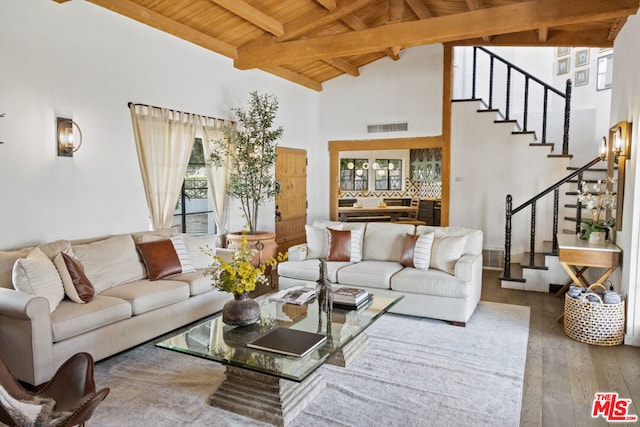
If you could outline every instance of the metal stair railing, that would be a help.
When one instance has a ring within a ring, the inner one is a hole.
[[[601,157],[597,157],[588,163],[574,171],[565,177],[517,207],[513,209],[512,204],[513,199],[511,194],[506,196],[505,222],[505,245],[503,278],[510,278],[511,252],[512,222],[512,216],[531,205],[530,242],[529,260],[530,265],[534,265],[535,246],[536,238],[536,202],[543,197],[553,191],[554,195],[553,222],[553,253],[557,254],[558,246],[557,242],[558,222],[559,198],[559,187],[566,183],[577,176],[582,177],[583,172],[603,160]],[[582,204],[578,200],[576,210],[576,234],[580,231]],[[578,182],[579,189],[581,189],[581,178]]]
[[[503,116],[506,121],[512,120],[510,118],[512,83],[512,72],[520,73],[524,78],[524,98],[522,132],[529,132],[528,126],[530,82],[536,83],[542,87],[543,93],[541,144],[547,144],[547,121],[549,114],[548,110],[549,102],[549,93],[558,96],[564,100],[564,117],[562,141],[562,155],[569,155],[569,136],[571,103],[572,83],[568,78],[566,82],[565,93],[562,92],[496,54],[483,47],[478,46],[474,46],[473,53],[472,98],[476,100],[477,82],[477,64],[478,52],[486,53],[489,57],[489,79],[488,110],[494,109],[494,82],[495,62],[498,61],[506,65],[505,110]]]

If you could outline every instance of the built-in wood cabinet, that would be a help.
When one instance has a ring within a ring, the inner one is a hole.
[[[438,226],[441,224],[441,201],[434,199],[422,199],[420,202],[418,214],[418,220],[425,221],[427,225],[431,225]]]

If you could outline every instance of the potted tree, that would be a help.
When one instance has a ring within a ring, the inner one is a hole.
[[[248,230],[244,233],[228,233],[227,244],[231,247],[238,247],[242,234],[246,235],[250,245],[259,250],[257,263],[270,258],[276,253],[275,233],[257,231],[257,224],[260,206],[275,196],[276,190],[274,171],[277,141],[283,136],[283,127],[273,128],[278,106],[277,98],[273,95],[261,94],[253,90],[250,94],[250,99],[247,109],[239,108],[232,109],[237,118],[236,127],[228,125],[223,127],[224,140],[215,141],[213,152],[209,154],[211,162],[216,166],[229,165],[229,178],[227,192],[231,197],[239,200],[243,214],[246,220]]]

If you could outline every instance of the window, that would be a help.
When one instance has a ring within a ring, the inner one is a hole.
[[[174,215],[173,227],[179,227],[183,233],[194,234],[215,234],[215,222],[213,218],[211,204],[208,194],[208,183],[205,168],[205,160],[202,142],[201,138],[196,138],[185,176],[183,184]]]
[[[598,58],[597,69],[597,90],[604,90],[612,88],[612,78],[613,54],[609,54]]]
[[[344,191],[355,190],[355,191],[368,190],[368,170],[369,166],[368,159],[340,159],[340,189]]]
[[[402,190],[402,160],[398,159],[376,159],[373,165],[375,176],[375,190]]]

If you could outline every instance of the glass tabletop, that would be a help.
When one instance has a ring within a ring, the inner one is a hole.
[[[223,323],[220,315],[206,320],[174,336],[156,343],[157,346],[231,365],[295,381],[301,381],[319,367],[333,354],[361,333],[377,319],[400,300],[402,296],[392,298],[373,295],[370,301],[363,307],[357,310],[333,309],[330,316],[324,312],[316,299],[304,305],[296,305],[269,300],[269,294],[256,299],[260,303],[261,317],[259,322],[250,326],[230,326]],[[249,348],[247,343],[278,327],[281,327],[316,333],[327,336],[326,342],[303,357],[281,355],[276,353]]]

